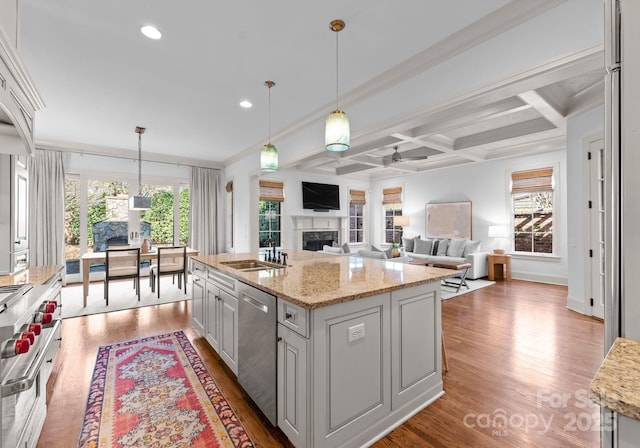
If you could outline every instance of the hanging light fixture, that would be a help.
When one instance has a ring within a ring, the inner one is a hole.
[[[345,28],[345,22],[339,19],[336,19],[330,22],[330,29],[336,33],[336,108],[328,117],[326,121],[325,136],[325,146],[328,151],[346,151],[350,146],[350,127],[348,118],[345,112],[339,109],[338,104],[338,33]]]
[[[129,210],[147,210],[151,208],[151,197],[149,197],[142,195],[141,167],[142,162],[141,157],[141,142],[142,134],[145,132],[146,128],[137,126],[134,131],[139,135],[138,140],[138,194],[130,197],[129,204]]]
[[[268,122],[268,130],[269,140],[267,144],[263,146],[261,153],[261,170],[264,172],[273,172],[278,170],[278,155],[277,150],[274,145],[272,145],[270,140],[271,136],[271,117],[270,119],[271,108],[270,103],[271,105],[270,92],[271,88],[275,86],[275,82],[267,80],[264,84],[269,90],[269,95]]]

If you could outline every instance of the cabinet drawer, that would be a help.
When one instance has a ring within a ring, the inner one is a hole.
[[[191,273],[198,276],[203,277],[205,276],[206,269],[205,265],[199,262],[192,260],[191,261]]]
[[[231,277],[216,270],[211,268],[207,269],[207,279],[217,283],[219,287],[225,290],[232,295],[236,297],[238,296],[238,292],[237,281]]]
[[[282,299],[278,299],[277,309],[278,315],[278,322],[298,333],[306,338],[310,338],[309,321],[309,311],[301,307]]]

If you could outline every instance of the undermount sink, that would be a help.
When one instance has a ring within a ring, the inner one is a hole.
[[[248,272],[264,270],[271,269],[279,269],[285,266],[265,262],[257,260],[236,260],[234,261],[220,262],[220,264],[224,265],[230,268],[244,271]]]

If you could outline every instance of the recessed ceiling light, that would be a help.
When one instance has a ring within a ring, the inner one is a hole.
[[[161,38],[162,36],[161,32],[156,28],[150,25],[146,25],[146,26],[141,27],[141,32],[147,37],[151,39],[157,40]]]
[[[246,100],[244,100],[240,102],[240,106],[244,108],[250,108],[252,107],[252,103]]]

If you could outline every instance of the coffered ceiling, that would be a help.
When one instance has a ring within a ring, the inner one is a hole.
[[[143,144],[144,158],[219,167],[257,156],[268,137],[268,114],[266,80],[273,80],[270,134],[280,153],[281,167],[315,173],[370,177],[383,177],[564,147],[567,117],[602,101],[603,78],[601,42],[524,73],[509,74],[443,101],[412,104],[416,91],[410,80],[520,25],[543,18],[557,10],[589,26],[601,23],[601,0],[421,0],[377,1],[365,0],[306,2],[245,0],[236,2],[149,0],[129,1],[67,0],[20,0],[19,51],[47,107],[36,114],[36,140],[39,147],[64,148],[82,152],[136,156],[136,126],[147,127]],[[345,153],[333,154],[322,149],[324,119],[335,106],[336,82],[336,35],[327,28],[331,19],[342,18],[347,26],[339,35],[339,105],[352,114],[352,148]],[[158,41],[149,40],[138,31],[145,23],[157,26],[164,36]],[[374,106],[383,93],[391,96],[383,107]],[[402,161],[389,162],[396,146]],[[253,107],[245,110],[238,105],[243,100],[252,101]],[[431,83],[423,88],[437,90],[439,85]]]

